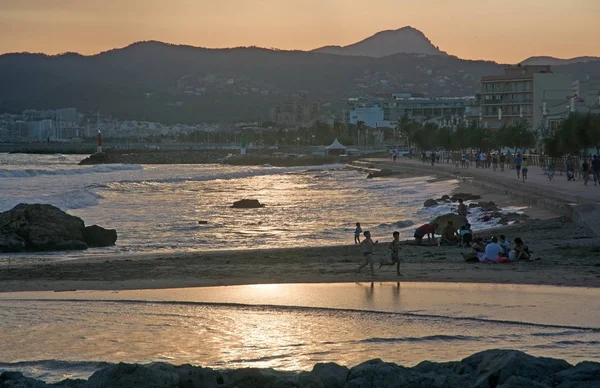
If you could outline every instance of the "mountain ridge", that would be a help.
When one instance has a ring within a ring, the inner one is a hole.
[[[361,56],[373,57],[378,58],[401,53],[412,54],[435,55],[448,55],[437,47],[433,45],[423,32],[410,26],[406,26],[395,30],[388,30],[380,31],[358,42],[346,46],[332,45],[324,46],[310,51],[338,55]]]
[[[72,53],[56,55],[24,53],[0,54],[0,112],[19,113],[28,108],[51,109],[73,106],[85,113],[100,111],[118,118],[173,123],[188,123],[256,120],[268,118],[270,109],[298,100],[323,103],[339,113],[348,97],[403,91],[409,91],[432,97],[451,96],[472,96],[479,91],[481,75],[502,74],[505,65],[483,60],[465,60],[449,55],[395,54],[377,58],[301,51],[277,50],[255,47],[216,49],[172,44],[155,41],[144,41],[89,56]],[[600,78],[600,61],[557,66],[554,70],[559,73],[572,73],[575,79]]]

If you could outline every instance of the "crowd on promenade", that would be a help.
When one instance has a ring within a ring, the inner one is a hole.
[[[581,158],[569,156],[559,159],[536,155],[528,155],[517,152],[473,152],[467,151],[462,153],[443,151],[424,151],[419,154],[412,150],[409,156],[413,158],[417,157],[424,163],[430,163],[432,167],[440,163],[452,164],[457,168],[463,168],[467,169],[473,166],[477,168],[498,170],[502,172],[506,169],[515,170],[518,179],[527,180],[530,167],[537,166],[541,168],[548,181],[554,181],[556,171],[565,172],[567,181],[581,180],[586,187],[592,179],[595,186],[600,185],[600,157],[596,155]],[[391,149],[389,154],[394,161],[401,155],[398,151]]]

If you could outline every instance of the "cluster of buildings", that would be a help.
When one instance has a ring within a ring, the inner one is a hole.
[[[51,110],[40,110],[28,109],[19,114],[0,114],[0,142],[65,142],[80,141],[85,138],[95,138],[99,129],[105,138],[138,139],[155,136],[182,136],[199,131],[216,131],[221,129],[221,125],[215,124],[206,125],[202,124],[193,125],[179,124],[164,125],[159,123],[134,120],[118,120],[108,117],[103,117],[98,114],[92,117],[85,117],[74,108]]]
[[[69,139],[73,137],[78,137],[79,123],[80,117],[77,112],[76,108],[63,108],[65,109],[45,110],[26,109],[21,115],[13,115],[5,114],[0,117],[0,140],[25,141],[30,140],[55,139]]]
[[[426,98],[414,93],[396,93],[360,98],[347,99],[345,115],[347,123],[356,124],[360,122],[369,127],[395,127],[403,117],[423,123],[431,122],[443,127],[454,127],[461,122],[469,123],[476,122],[485,127],[493,128],[524,123],[532,130],[542,133],[555,127],[572,112],[587,112],[600,113],[600,83],[589,79],[583,80],[573,80],[571,74],[558,74],[553,72],[550,66],[519,66],[507,67],[502,74],[481,76],[480,91],[473,96],[459,97]]]

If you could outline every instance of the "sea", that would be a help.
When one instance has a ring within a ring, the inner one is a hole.
[[[96,370],[116,362],[189,364],[220,369],[253,367],[295,371],[310,370],[316,362],[336,362],[350,367],[374,358],[407,366],[413,366],[424,360],[442,362],[459,360],[479,351],[496,348],[517,349],[532,355],[565,359],[569,362],[600,361],[600,289],[526,285],[437,283],[343,283],[339,284],[281,284],[151,290],[0,293],[0,319],[1,325],[0,370],[19,370],[29,376],[51,382],[72,378],[87,378]]]
[[[450,193],[459,185],[456,180],[436,181],[432,176],[366,179],[366,173],[350,169],[343,165],[296,167],[201,165],[124,165],[118,164],[79,166],[82,155],[52,155],[0,154],[0,211],[6,211],[20,203],[48,203],[83,219],[86,225],[96,225],[117,230],[118,240],[114,247],[90,249],[86,251],[9,255],[24,262],[29,259],[66,260],[93,255],[182,252],[333,245],[352,243],[355,224],[360,221],[363,230],[370,230],[375,239],[391,239],[392,231],[399,231],[402,238],[411,238],[416,228],[438,216],[455,210],[455,204],[443,204],[437,207],[423,208],[423,201]],[[260,209],[231,209],[232,202],[246,198],[258,200],[266,206]],[[497,226],[494,222],[479,222],[480,215],[476,208],[469,219],[475,230]],[[0,255],[0,265],[7,263],[8,255]],[[504,211],[519,211],[518,207]]]
[[[510,348],[524,350],[533,355],[563,358],[571,362],[600,359],[600,314],[598,289],[535,286],[416,283],[354,283],[336,284],[259,285],[159,290],[0,293],[0,370],[21,370],[29,376],[51,382],[69,378],[85,378],[110,363],[120,362],[194,364],[216,368],[267,367],[285,370],[310,370],[315,363],[332,361],[351,366],[375,357],[412,367],[423,360],[452,361],[489,348]],[[451,193],[459,183],[453,180],[438,180],[431,176],[367,179],[365,173],[339,165],[296,167],[203,165],[117,165],[78,166],[81,156],[0,154],[0,211],[7,211],[19,203],[49,203],[92,224],[118,230],[116,246],[73,252],[0,254],[0,265],[16,265],[84,258],[96,255],[124,255],[351,244],[356,221],[381,241],[397,230],[405,238],[410,238],[415,228],[437,216],[455,210],[452,203],[424,209],[423,201]],[[259,209],[232,209],[233,202],[244,198],[257,199],[266,206]],[[476,209],[470,218],[475,229],[497,226],[492,222],[478,222],[481,215]]]

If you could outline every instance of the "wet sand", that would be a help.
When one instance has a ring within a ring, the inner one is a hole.
[[[309,240],[303,248],[173,254],[126,255],[115,257],[97,257],[70,261],[48,262],[31,265],[14,265],[10,268],[0,266],[0,292],[46,290],[107,290],[165,288],[270,283],[359,282],[368,281],[413,281],[534,284],[594,287],[600,287],[600,239],[585,227],[554,215],[546,210],[531,207],[522,209],[531,219],[520,224],[477,233],[483,236],[504,233],[510,241],[520,236],[533,252],[534,261],[509,264],[465,264],[461,253],[469,250],[455,247],[421,246],[404,246],[402,252],[401,277],[397,276],[395,267],[384,267],[372,278],[367,267],[359,274],[355,273],[363,259],[360,248],[354,245],[311,247]],[[483,195],[481,201],[493,201],[501,207],[521,205],[508,197],[462,182],[455,191]],[[377,267],[380,260],[387,260],[389,256],[388,243],[392,237],[373,235],[381,243],[376,246],[374,255]],[[348,235],[348,242],[352,243],[352,236]]]

